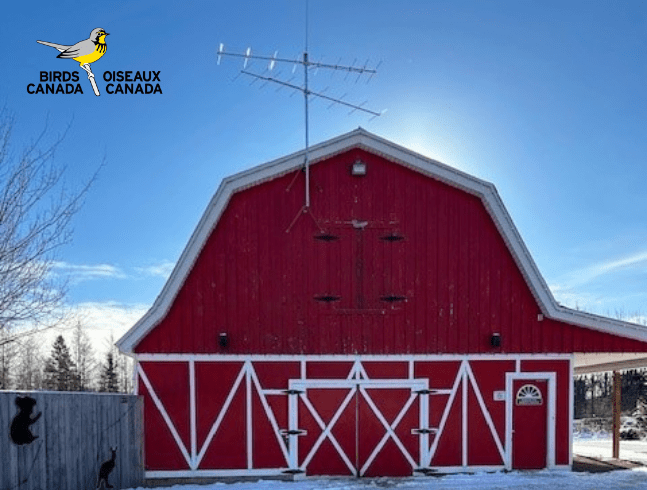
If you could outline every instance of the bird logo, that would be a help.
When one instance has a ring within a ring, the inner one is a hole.
[[[106,36],[109,35],[103,28],[96,28],[91,31],[89,38],[81,41],[73,45],[65,45],[37,40],[38,43],[55,48],[61,53],[56,58],[69,59],[73,59],[79,62],[81,68],[85,70],[92,85],[95,95],[99,96],[100,94],[90,67],[90,64],[100,59],[107,52]]]

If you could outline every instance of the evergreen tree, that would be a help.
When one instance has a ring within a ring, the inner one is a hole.
[[[71,358],[69,350],[62,335],[59,335],[55,340],[50,357],[46,363],[44,371],[44,385],[45,389],[59,391],[74,391],[78,385],[78,378],[75,365]]]
[[[100,378],[99,385],[99,390],[103,392],[119,392],[118,377],[114,360],[113,353],[109,351],[106,357],[106,362],[103,367]]]

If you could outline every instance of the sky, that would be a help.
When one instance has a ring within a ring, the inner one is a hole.
[[[310,88],[385,113],[377,119],[314,99],[310,106],[310,143],[315,144],[359,127],[494,184],[526,245],[559,303],[600,314],[642,320],[647,315],[647,2],[553,1],[310,0],[307,18],[304,0],[214,2],[210,1],[46,2],[4,2],[0,24],[0,105],[14,115],[13,150],[18,151],[45,130],[44,145],[65,133],[55,161],[66,167],[67,186],[78,189],[101,168],[74,223],[73,242],[60,250],[54,273],[70,276],[68,305],[78,311],[88,328],[119,337],[152,305],[223,177],[304,149],[304,97],[278,85],[255,83],[240,73],[242,60],[225,56],[218,66],[216,52],[222,42],[226,52],[242,53],[250,46],[253,54],[295,59],[303,55],[307,26],[310,61],[378,67],[378,73],[369,80],[319,69],[310,72]],[[101,95],[96,97],[84,72],[74,60],[56,58],[58,51],[36,40],[70,45],[87,38],[96,26],[108,31],[106,55],[91,65]],[[160,94],[110,94],[109,78],[118,71],[158,72]],[[77,72],[82,94],[31,94],[39,84],[41,71]],[[272,73],[285,81],[292,77],[292,64],[277,66]],[[249,68],[261,73],[267,65],[256,61]]]

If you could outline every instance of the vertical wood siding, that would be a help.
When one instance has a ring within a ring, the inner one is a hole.
[[[296,171],[234,194],[164,319],[136,346],[136,352],[310,354],[493,353],[645,351],[645,344],[552,320],[538,320],[539,306],[486,209],[479,197],[357,148],[311,166],[311,212],[303,213],[304,172]],[[367,176],[351,177],[349,168],[357,158],[367,162]],[[494,332],[501,333],[501,348],[492,348],[489,339]],[[217,342],[220,331],[229,334],[229,345],[222,349]]]
[[[1,391],[0,396],[0,486],[3,490],[34,490],[47,489],[66,490],[95,489],[100,464],[111,457],[110,447],[117,447],[116,466],[108,479],[116,489],[140,486],[143,481],[143,443],[142,399],[131,395],[114,394]],[[30,444],[19,446],[10,440],[10,425],[18,412],[15,403],[16,396],[31,396],[37,401],[33,415],[41,411],[42,417],[30,427],[32,434],[39,437]]]

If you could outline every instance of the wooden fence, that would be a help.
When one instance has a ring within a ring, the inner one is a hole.
[[[143,482],[143,441],[142,426],[143,409],[142,398],[132,395],[73,392],[30,392],[0,391],[0,490],[95,490],[97,483],[97,477],[101,463],[111,457],[110,447],[117,447],[116,466],[109,476],[109,482],[117,489],[141,486]],[[28,396],[36,400],[32,417],[41,411],[42,415],[29,429],[33,435],[38,437],[29,444],[17,445],[12,438],[10,429],[17,412],[16,397]]]

